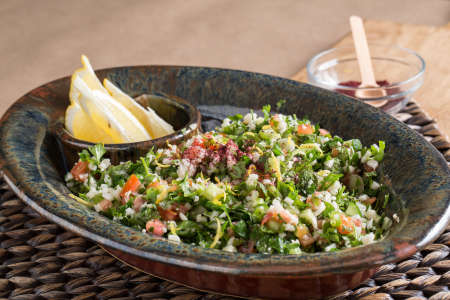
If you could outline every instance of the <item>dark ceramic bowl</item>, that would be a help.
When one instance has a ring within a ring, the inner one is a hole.
[[[158,115],[173,126],[175,132],[169,135],[146,141],[131,143],[105,144],[106,156],[111,159],[111,163],[117,164],[123,161],[132,160],[134,161],[145,155],[152,147],[158,148],[167,144],[167,143],[176,144],[191,137],[197,133],[200,129],[201,118],[200,113],[194,105],[179,97],[160,93],[151,95],[145,94],[140,96],[135,99],[143,106],[152,108]],[[57,164],[61,166],[62,171],[65,173],[79,160],[78,154],[84,149],[86,149],[96,144],[75,138],[64,128],[64,114],[50,127],[49,131],[54,133],[56,140],[56,144],[59,150],[60,155]]]
[[[376,243],[338,252],[295,255],[268,255],[233,253],[170,242],[121,225],[102,216],[71,199],[60,174],[61,165],[55,162],[55,141],[48,128],[67,106],[70,81],[68,76],[35,89],[18,100],[3,117],[0,124],[0,164],[5,180],[24,201],[44,216],[65,228],[99,243],[123,261],[151,274],[201,289],[241,296],[287,299],[321,298],[354,287],[373,274],[377,266],[406,258],[437,238],[444,229],[450,215],[450,172],[443,157],[435,148],[407,126],[377,109],[354,99],[306,84],[267,75],[231,70],[195,67],[161,66],[139,66],[107,69],[98,71],[99,78],[106,77],[132,96],[157,92],[163,92],[183,98],[195,105],[210,105],[225,104],[243,107],[261,108],[265,103],[275,107],[280,98],[288,100],[280,112],[295,114],[300,118],[306,117],[344,138],[359,137],[365,145],[385,140],[388,147],[381,168],[386,177],[385,183],[393,190],[394,201],[390,202],[387,214],[397,213],[401,219],[385,239]]]

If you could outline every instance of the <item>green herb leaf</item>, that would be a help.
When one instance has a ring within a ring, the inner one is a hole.
[[[280,181],[277,183],[277,187],[278,189],[281,193],[283,197],[287,197],[291,192],[296,192],[294,183],[290,182],[286,182]]]
[[[324,217],[329,218],[331,215],[335,210],[334,206],[329,203],[324,201],[326,209],[325,207],[325,209],[322,213],[322,214]]]
[[[236,114],[236,115],[228,117],[230,120],[234,121],[238,121],[242,119],[244,117],[240,114]]]
[[[81,150],[83,151],[79,153],[79,156],[82,161],[89,161],[91,157],[91,154],[85,149],[83,150]]]
[[[239,179],[243,178],[246,173],[246,165],[245,161],[240,161],[233,165],[233,166],[230,172],[230,176],[234,179]]]
[[[104,148],[103,144],[97,144],[89,148],[89,150],[95,159],[96,162],[100,162],[100,161],[102,157],[106,152],[106,151]]]
[[[267,105],[263,106],[262,110],[263,112],[265,121],[269,120],[270,118],[270,113],[271,107],[270,105]]]
[[[278,111],[283,107],[286,102],[286,100],[284,99],[280,100],[276,103],[276,108]]]
[[[247,225],[245,221],[241,220],[235,224],[233,228],[235,233],[239,236],[243,238],[247,238],[248,236],[248,230]]]
[[[360,140],[358,139],[353,139],[352,142],[352,146],[355,151],[359,151],[362,150],[362,144]]]
[[[350,202],[345,212],[346,214],[350,216],[361,215],[361,212],[355,202],[351,201],[353,202]]]
[[[379,145],[377,150],[376,147],[372,146],[371,149],[373,155],[375,160],[379,161],[378,162],[382,161],[384,157],[385,143],[384,141],[379,141]]]
[[[273,152],[276,156],[280,156],[282,153],[282,151],[279,145],[278,144],[274,144],[272,151],[273,151]]]
[[[321,185],[321,190],[326,190],[336,181],[343,176],[342,174],[338,174],[330,173],[323,181]]]

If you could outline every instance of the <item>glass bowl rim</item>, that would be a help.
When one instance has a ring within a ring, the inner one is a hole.
[[[306,67],[308,78],[313,78],[314,82],[331,89],[335,89],[338,88],[344,90],[352,91],[361,90],[370,90],[374,88],[367,88],[351,87],[338,84],[332,85],[326,82],[317,79],[317,76],[314,75],[311,70],[313,64],[320,58],[327,54],[334,52],[338,50],[353,48],[353,46],[346,44],[346,45],[338,47],[331,48],[320,52],[312,57],[308,62]],[[388,45],[377,43],[369,43],[369,47],[372,46],[390,48],[395,48],[399,50],[404,51],[414,56],[418,59],[420,65],[420,69],[414,75],[410,77],[405,80],[399,82],[393,83],[383,87],[385,89],[394,87],[398,87],[409,83],[414,81],[423,76],[426,68],[426,63],[424,59],[415,51],[411,49],[395,45]],[[418,87],[413,87],[407,90],[416,91]],[[368,101],[377,99],[373,98]]]

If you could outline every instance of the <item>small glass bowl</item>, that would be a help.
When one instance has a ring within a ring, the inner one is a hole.
[[[425,67],[425,62],[422,57],[412,50],[395,46],[388,46],[369,43],[369,47],[376,79],[386,92],[385,97],[359,99],[367,103],[378,107],[388,113],[392,114],[397,112],[404,107],[414,93],[423,83]],[[361,81],[358,63],[353,45],[343,47],[333,48],[322,52],[316,55],[308,62],[307,67],[308,80],[311,84],[348,95],[354,98],[357,91],[366,90],[371,90],[367,88],[357,88]]]

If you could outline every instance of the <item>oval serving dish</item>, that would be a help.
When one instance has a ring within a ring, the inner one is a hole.
[[[99,243],[123,261],[153,275],[201,289],[232,295],[278,299],[301,299],[322,298],[354,287],[373,274],[379,265],[400,260],[411,255],[439,236],[444,229],[450,216],[450,172],[442,155],[414,131],[388,115],[359,101],[316,87],[286,79],[248,72],[210,68],[170,66],[140,66],[107,69],[96,72],[100,78],[106,77],[131,96],[163,92],[183,98],[195,105],[212,105],[225,104],[243,107],[260,108],[266,104],[275,105],[281,99],[287,100],[280,112],[309,118],[313,122],[344,138],[357,137],[366,145],[383,139],[388,147],[381,167],[387,185],[392,189],[395,200],[388,206],[388,215],[398,214],[401,221],[395,224],[390,234],[381,242],[336,252],[295,255],[273,255],[230,253],[213,249],[206,249],[185,244],[178,244],[125,227],[102,216],[71,199],[61,176],[61,165],[55,160],[57,149],[55,139],[49,129],[68,104],[69,77],[54,81],[33,90],[17,101],[2,118],[0,125],[0,164],[5,180],[24,201],[44,216],[67,229]]]

